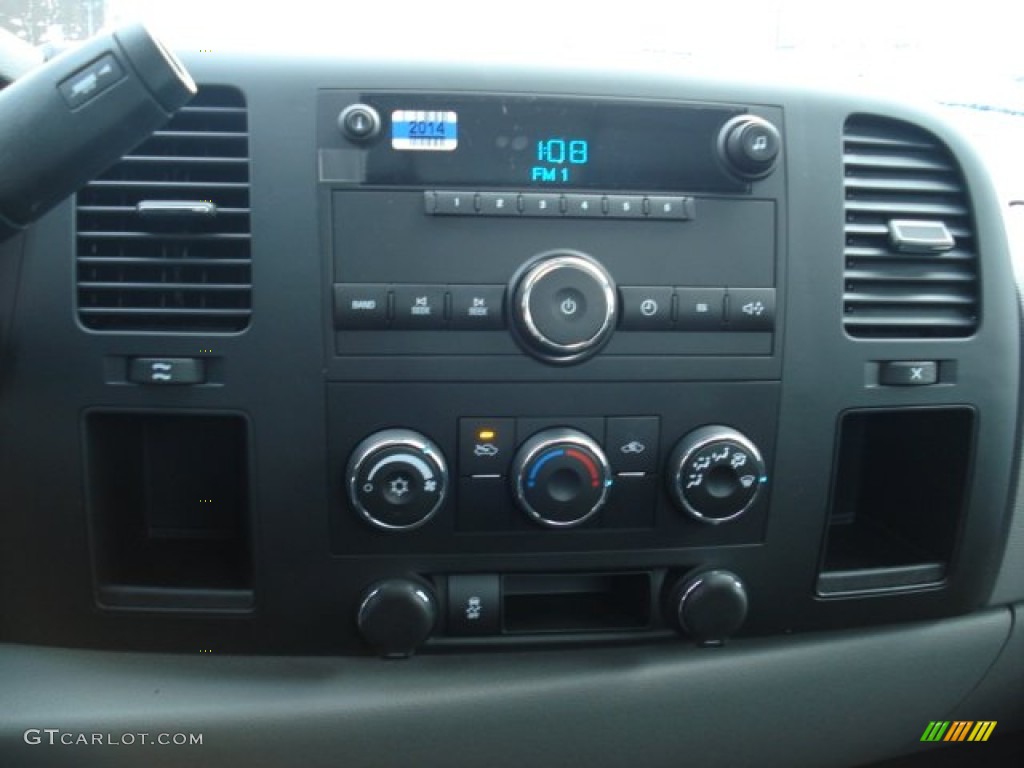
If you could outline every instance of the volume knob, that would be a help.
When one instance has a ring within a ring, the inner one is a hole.
[[[555,363],[578,363],[595,353],[608,341],[614,329],[618,311],[615,285],[610,275],[596,260],[584,254],[572,251],[555,251],[540,255],[526,264],[512,280],[509,314],[513,319],[517,339],[526,350],[543,360]]]

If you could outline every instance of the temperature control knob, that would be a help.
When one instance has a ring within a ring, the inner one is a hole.
[[[599,263],[587,255],[571,251],[556,251],[540,255],[526,264],[513,279],[510,299],[509,316],[513,318],[517,339],[529,352],[546,361],[557,363],[573,363],[582,361],[599,350],[609,338],[615,327],[618,310],[615,285],[611,277]]]
[[[738,176],[748,179],[760,179],[770,174],[774,168],[781,148],[781,137],[774,125],[762,118],[751,115],[741,115],[730,120],[722,127],[719,137],[719,152],[731,170]]]
[[[358,513],[371,524],[381,529],[397,531],[414,529],[426,523],[440,508],[447,489],[448,475],[444,458],[439,448],[424,436],[411,430],[391,429],[373,434],[361,442],[354,451],[348,465],[349,500]]]
[[[533,520],[548,527],[567,528],[581,524],[604,506],[612,481],[611,471],[607,460],[599,445],[584,433],[568,428],[555,428],[535,434],[520,447],[513,461],[514,494],[519,507]]]
[[[702,523],[717,524],[736,519],[751,507],[767,480],[764,462],[756,446],[740,432],[726,426],[707,426],[689,433],[677,444],[669,459],[668,472],[669,493],[680,508]]]

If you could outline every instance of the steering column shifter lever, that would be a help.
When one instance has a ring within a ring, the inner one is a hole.
[[[196,86],[178,59],[140,24],[131,24],[93,38],[26,73],[0,92],[0,240],[7,239],[108,168],[157,129],[196,94]]]

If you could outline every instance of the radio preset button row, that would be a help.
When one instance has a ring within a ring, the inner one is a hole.
[[[424,192],[425,213],[432,215],[568,218],[641,219],[685,221],[695,219],[695,198],[682,196],[619,194],[598,194],[574,193],[463,191],[436,190]]]

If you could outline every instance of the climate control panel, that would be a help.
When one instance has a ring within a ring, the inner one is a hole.
[[[613,383],[546,385],[541,399],[531,383],[499,385],[398,382],[332,384],[329,457],[333,471],[330,521],[333,552],[343,555],[452,555],[586,551],[637,553],[650,549],[747,545],[763,541],[770,508],[778,382],[656,383],[628,386]]]
[[[560,419],[461,419],[459,447],[450,460],[433,440],[418,432],[402,428],[386,429],[367,436],[353,450],[346,466],[347,507],[366,527],[398,538],[416,535],[449,500],[449,464],[460,481],[451,503],[458,509],[453,521],[455,533],[516,533],[581,529],[589,531],[657,527],[658,486],[662,486],[676,521],[715,526],[734,523],[757,504],[770,480],[761,451],[749,437],[729,425],[704,425],[683,435],[659,458],[659,418],[655,416],[628,416],[607,418],[585,417]]]

